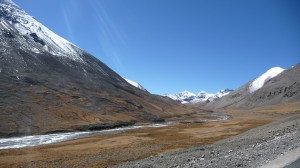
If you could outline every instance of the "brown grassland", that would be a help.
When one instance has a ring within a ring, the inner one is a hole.
[[[158,128],[149,128],[132,130],[116,134],[106,135],[75,140],[59,143],[28,148],[4,150],[0,150],[0,167],[106,167],[123,162],[141,159],[143,158],[160,155],[163,157],[162,153],[213,143],[224,138],[242,133],[252,128],[261,126],[289,115],[299,112],[300,105],[296,103],[280,105],[262,108],[258,108],[254,110],[241,110],[229,109],[222,112],[231,116],[230,120],[216,122],[200,123],[194,123],[176,124]]]

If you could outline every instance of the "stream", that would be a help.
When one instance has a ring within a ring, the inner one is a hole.
[[[158,124],[142,125],[136,125],[130,126],[111,129],[96,131],[73,132],[61,133],[59,133],[40,135],[25,136],[17,137],[4,138],[0,138],[0,150],[3,149],[9,149],[29,147],[55,143],[83,138],[91,137],[101,135],[114,134],[122,132],[127,130],[131,130],[145,128],[153,128],[164,127],[172,124],[181,123],[185,123],[208,122],[213,122],[226,120],[230,117],[229,116],[222,114],[214,112],[204,112],[198,114],[208,114],[214,117],[212,118],[206,119],[190,120],[172,121]]]

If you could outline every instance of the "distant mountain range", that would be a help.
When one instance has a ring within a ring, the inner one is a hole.
[[[166,96],[183,104],[190,103],[196,104],[197,103],[207,103],[214,100],[222,97],[228,94],[234,90],[228,89],[224,89],[226,90],[222,90],[214,94],[205,92],[206,91],[202,91],[197,94],[188,91],[184,91],[178,94],[166,94],[162,96]]]
[[[222,97],[228,94],[234,90],[228,89],[223,89],[225,90],[220,90],[220,91],[214,94],[208,93],[204,91],[202,91],[197,94],[188,91],[184,91],[180,93],[176,94],[165,94],[162,96],[168,97],[174,100],[183,104],[192,103],[192,104],[201,103],[207,103],[214,100]],[[147,91],[142,85],[137,82],[124,78],[127,82],[139,89],[146,91]]]
[[[260,76],[244,85],[236,90],[227,89],[219,91],[215,94],[208,93],[203,91],[197,94],[187,91],[177,94],[166,94],[162,96],[166,96],[183,104],[191,103],[192,104],[200,103],[205,106],[205,108],[209,109],[224,108],[228,106],[232,106],[246,108],[251,108],[259,106],[267,105],[269,103],[270,105],[275,103],[270,103],[273,101],[277,103],[290,100],[287,95],[287,93],[292,94],[294,98],[299,92],[300,73],[299,64],[294,67],[286,70],[279,67],[274,67],[270,69],[264,73]],[[287,92],[290,90],[289,87],[298,90],[291,93]],[[272,99],[273,97],[276,97],[276,101]],[[272,87],[275,90],[271,90]],[[285,95],[281,94],[285,93]]]

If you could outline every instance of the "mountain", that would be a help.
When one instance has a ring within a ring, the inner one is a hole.
[[[9,136],[31,134],[38,134],[61,131],[86,130],[94,130],[132,124],[139,122],[159,121],[180,114],[188,112],[190,110],[179,103],[168,98],[161,96],[153,95],[142,89],[138,89],[130,84],[114,71],[93,56],[59,36],[40,23],[10,0],[0,0],[0,112],[0,136]]]
[[[147,91],[143,86],[136,82],[125,78],[122,79],[124,79],[130,84],[135,87],[145,91]]]
[[[283,103],[296,103],[300,101],[300,64],[285,70],[279,67],[275,67],[270,69],[266,72],[260,76],[253,80],[245,84],[236,90],[218,100],[209,103],[203,108],[210,109],[251,109],[259,107],[263,107],[282,104]]]
[[[194,93],[188,91],[184,91],[178,94],[166,94],[162,96],[166,96],[183,104],[190,103],[194,104],[199,103],[201,103],[213,101],[222,97],[228,94],[234,90],[228,89],[224,89],[226,90],[222,90],[214,94],[208,93],[204,91],[199,92],[197,95]]]

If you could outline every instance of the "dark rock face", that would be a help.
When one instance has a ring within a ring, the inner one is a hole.
[[[103,63],[91,55],[69,43],[68,47],[75,51],[68,55],[60,50],[59,46],[55,46],[46,39],[41,37],[35,32],[25,34],[18,31],[15,27],[21,20],[26,25],[28,21],[18,15],[8,12],[22,10],[11,5],[12,9],[8,10],[0,1],[0,108],[0,136],[6,136],[52,132],[58,130],[75,130],[81,128],[95,129],[108,128],[129,123],[129,124],[146,121],[153,121],[170,116],[177,112],[182,112],[187,111],[182,105],[164,97],[153,95],[145,91],[136,88],[129,84],[120,76]],[[56,50],[58,54],[51,52]],[[25,14],[23,11],[17,13]],[[39,31],[44,31],[40,27]]]
[[[39,43],[44,46],[45,44],[45,43],[42,39],[38,37],[36,33],[31,33],[30,35],[33,39],[35,42]]]
[[[235,107],[245,109],[249,109],[259,107],[274,105],[282,103],[293,102],[300,102],[300,63],[292,68],[286,70],[282,72],[282,73],[266,82],[264,86],[256,91],[252,93],[249,92],[249,86],[252,81],[249,82],[238,89],[225,96],[218,100],[208,103],[205,108],[212,109],[219,109],[231,107]]]

